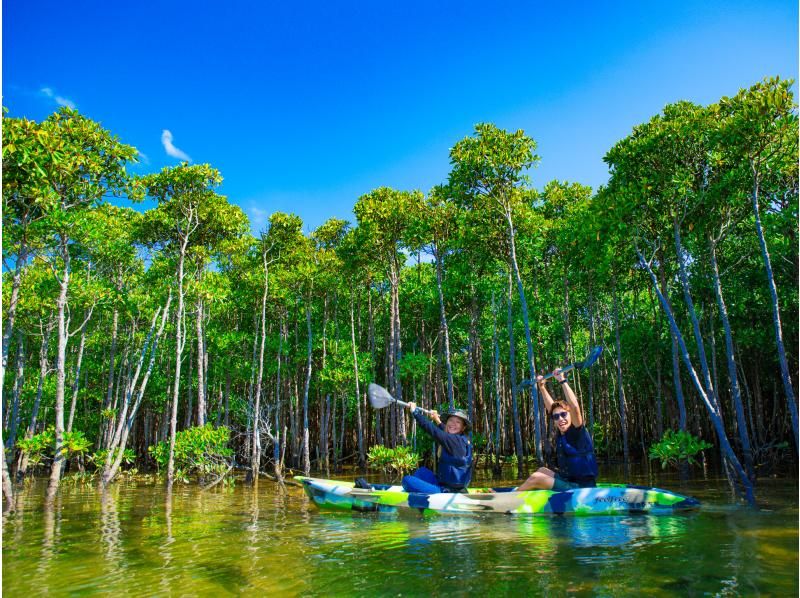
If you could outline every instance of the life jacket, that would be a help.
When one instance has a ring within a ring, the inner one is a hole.
[[[584,426],[578,429],[572,428],[578,432],[573,444],[568,441],[567,434],[559,434],[556,442],[559,471],[560,475],[570,481],[578,481],[596,478],[598,474],[598,467],[594,452],[592,440]]]
[[[438,466],[437,479],[441,485],[453,490],[460,490],[467,487],[471,479],[472,471],[472,456],[473,456],[471,443],[467,439],[466,444],[466,455],[463,457],[456,457],[451,454],[442,447],[440,454]]]

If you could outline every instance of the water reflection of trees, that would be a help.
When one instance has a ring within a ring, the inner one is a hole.
[[[406,592],[445,591],[450,583],[459,590],[491,587],[500,593],[523,591],[545,593],[560,587],[582,591],[591,589],[595,583],[616,583],[620,578],[620,568],[634,564],[637,551],[662,543],[672,546],[687,535],[687,517],[512,517],[386,516],[319,513],[313,520],[313,533],[309,540],[320,560],[315,562],[314,576],[320,579],[337,574],[334,558],[325,557],[334,553],[347,560],[354,591],[358,592],[402,590]],[[378,580],[369,571],[379,563],[383,574]],[[413,580],[409,579],[408,572],[413,572]]]
[[[120,535],[121,529],[119,515],[117,508],[117,495],[119,491],[119,487],[115,487],[101,493],[100,500],[101,513],[100,514],[100,536],[104,549],[105,560],[112,570],[116,568],[120,565]]]
[[[796,580],[788,570],[796,561],[797,524],[784,514],[763,515],[748,511],[712,509],[695,514],[669,516],[545,517],[393,515],[319,512],[297,490],[282,496],[267,483],[255,490],[247,486],[204,493],[178,484],[170,495],[160,486],[131,488],[114,484],[105,497],[91,488],[64,488],[54,504],[44,505],[42,487],[16,495],[22,506],[3,521],[4,564],[16,579],[2,582],[9,595],[22,595],[20,588],[69,588],[166,595],[178,593],[215,594],[227,588],[249,594],[276,593],[430,594],[447,592],[516,594],[591,593],[598,587],[607,593],[630,593],[634,588],[642,593],[763,593],[766,578],[785,594],[796,595]]]

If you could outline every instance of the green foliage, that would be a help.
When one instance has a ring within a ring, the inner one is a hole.
[[[477,432],[473,432],[471,438],[474,453],[478,453],[482,451],[486,447],[487,443],[487,438],[484,434]]]
[[[498,201],[502,209],[508,209],[513,189],[527,182],[525,171],[538,163],[540,157],[535,154],[536,142],[521,130],[509,132],[489,123],[481,123],[475,126],[475,134],[456,143],[450,153],[453,166],[450,177],[450,183],[455,193],[460,194],[462,200],[473,201],[481,194]]]
[[[431,454],[434,448],[434,443],[432,437],[426,433],[422,433],[414,434],[409,441],[410,444],[419,455],[424,455]]]
[[[136,162],[138,152],[135,148],[122,144],[99,124],[81,115],[77,111],[64,107],[39,124],[25,119],[3,118],[3,197],[21,210],[18,214],[30,211],[30,204],[35,204],[37,209],[53,214],[60,203],[63,210],[89,205],[101,199],[105,193],[126,194],[133,199],[139,198],[136,187],[129,178],[125,170],[126,162]]]
[[[399,446],[395,448],[391,448],[380,445],[376,445],[370,448],[367,456],[369,465],[380,469],[394,478],[392,479],[398,479],[402,476],[416,469],[419,463],[420,459],[419,455],[406,446]]]
[[[694,436],[690,433],[685,431],[679,431],[667,430],[664,434],[662,440],[650,447],[649,454],[649,460],[660,459],[663,470],[668,465],[676,466],[683,461],[695,464],[694,456],[703,450],[712,447],[712,445]]]
[[[617,454],[622,451],[621,441],[619,434],[613,431],[611,425],[607,423],[602,423],[595,420],[591,433],[594,449],[597,454]]]
[[[483,437],[494,433],[494,335],[497,334],[504,424],[510,431],[507,275],[512,241],[529,309],[522,311],[517,288],[510,308],[517,369],[526,361],[523,314],[528,315],[541,371],[565,362],[565,352],[581,358],[592,344],[611,346],[616,328],[620,328],[622,384],[628,388],[642,379],[641,355],[650,377],[670,387],[671,336],[651,283],[635,254],[655,252],[653,267],[673,301],[678,328],[688,332],[690,312],[678,291],[678,255],[692,258],[685,262],[695,308],[708,341],[725,350],[709,260],[713,238],[738,353],[749,358],[738,365],[752,386],[744,388],[744,400],[783,394],[780,377],[760,375],[775,367],[770,288],[766,284],[752,206],[756,182],[788,346],[797,346],[797,111],[790,81],[768,79],[707,107],[678,101],[636,127],[606,153],[611,178],[599,191],[570,181],[538,181],[534,190],[526,175],[538,162],[535,141],[523,132],[483,123],[450,150],[452,172],[427,195],[381,187],[360,197],[354,207],[357,225],[331,218],[308,236],[298,216],[281,212],[271,214],[267,230],[254,239],[240,210],[218,193],[222,177],[213,166],[184,164],[132,181],[124,170],[137,151],[119,143],[106,130],[68,109],[39,122],[3,117],[3,252],[8,263],[23,265],[5,388],[11,394],[17,343],[26,369],[20,390],[19,421],[27,421],[37,392],[36,372],[41,343],[47,338],[41,358],[54,365],[57,335],[53,326],[58,284],[53,274],[70,256],[70,333],[75,331],[94,304],[79,381],[76,428],[95,430],[121,415],[105,407],[113,315],[118,316],[114,379],[123,379],[137,357],[124,348],[141,346],[155,308],[163,306],[170,286],[176,291],[177,257],[186,257],[183,286],[188,306],[179,319],[172,316],[138,416],[136,435],[169,417],[177,322],[182,322],[188,346],[196,346],[196,318],[203,317],[212,421],[223,408],[222,394],[228,399],[230,427],[241,434],[249,425],[248,393],[257,371],[261,301],[267,291],[263,391],[270,408],[279,402],[290,435],[289,409],[302,403],[307,359],[311,360],[311,402],[331,393],[337,400],[337,428],[346,417],[343,456],[354,453],[356,405],[363,405],[364,388],[390,365],[385,359],[400,349],[398,367],[405,400],[446,390],[442,315],[446,317],[456,398],[463,402],[467,387],[468,347],[473,348],[475,388],[482,388],[490,429],[475,421],[475,450],[485,450]],[[597,375],[594,379],[595,413],[611,414],[593,426],[597,453],[621,453],[620,421],[614,414],[618,389],[615,375]],[[656,383],[632,394],[626,421],[655,417]],[[775,455],[791,433],[786,401],[776,401],[776,424],[765,441]],[[144,213],[103,203],[110,193],[136,199],[145,189],[157,205]],[[52,440],[41,436],[19,445],[38,463],[50,456]],[[44,376],[40,414],[51,419],[56,395],[56,376]],[[220,461],[183,454],[178,474],[200,473]],[[77,337],[70,341],[65,366],[68,385],[74,382]],[[197,364],[185,370],[181,388],[193,394],[197,388]],[[3,273],[3,310],[11,306],[13,269]],[[426,434],[412,440],[420,455],[431,454],[434,445]],[[364,430],[376,424],[371,409],[359,409]],[[362,396],[355,396],[353,336]],[[721,392],[722,411],[733,416],[730,393]],[[312,405],[311,443],[320,432]],[[531,439],[530,419],[520,421],[524,438]],[[107,455],[101,451],[88,459],[98,468]],[[181,432],[178,453],[194,442]],[[620,325],[612,321],[614,303],[619,303]],[[152,447],[165,464],[165,447]],[[646,444],[658,441],[645,426]],[[275,384],[280,352],[281,389]],[[730,382],[721,367],[720,389]],[[683,243],[675,249],[675,224]],[[346,397],[346,412],[338,410],[338,400]]]
[[[79,485],[85,485],[93,483],[96,479],[95,473],[87,471],[80,471],[64,476],[61,483],[64,485],[70,485],[74,486]]]
[[[591,432],[592,442],[596,453],[605,453],[607,448],[606,446],[607,426],[595,421],[590,431]]]
[[[430,360],[429,356],[421,353],[408,352],[403,354],[399,362],[399,366],[401,378],[407,380],[421,379],[426,373],[430,364]]]
[[[202,478],[212,474],[221,475],[228,469],[227,459],[233,455],[233,450],[228,445],[230,438],[230,430],[224,426],[216,428],[210,423],[200,427],[193,427],[177,433],[175,438],[174,459],[176,478],[188,483],[188,476],[193,474]],[[160,469],[164,469],[168,466],[169,450],[169,439],[148,448]]]
[[[49,427],[44,431],[29,438],[18,441],[17,446],[23,453],[27,454],[30,464],[34,466],[38,465],[46,456],[53,456],[48,454],[53,449],[54,437],[53,427]]]
[[[103,468],[108,454],[108,449],[101,449],[88,456],[88,460],[97,470]],[[133,449],[126,448],[123,453],[121,463],[127,465],[134,463],[136,457]],[[118,447],[112,460],[118,455],[119,448]]]
[[[20,450],[28,455],[29,463],[33,466],[39,465],[46,459],[53,459],[55,452],[55,441],[54,428],[50,426],[40,433],[35,435],[28,439],[22,439],[17,444]],[[87,452],[91,446],[91,442],[80,431],[64,432],[64,440],[60,453],[67,458]]]

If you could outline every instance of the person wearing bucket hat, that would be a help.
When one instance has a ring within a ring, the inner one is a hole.
[[[437,474],[425,467],[421,467],[412,474],[403,478],[402,485],[407,492],[435,493],[450,492],[456,493],[466,491],[472,475],[472,447],[467,435],[471,427],[468,414],[461,410],[450,410],[441,416],[435,411],[430,412],[432,421],[424,417],[423,413],[412,401],[407,407],[412,413],[418,425],[435,440],[434,441],[441,449]]]

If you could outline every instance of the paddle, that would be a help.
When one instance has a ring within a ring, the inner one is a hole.
[[[396,399],[383,387],[374,383],[370,383],[368,389],[368,394],[372,407],[376,409],[380,409],[388,406],[393,403],[397,404],[404,407],[408,406],[408,403]],[[432,411],[419,407],[425,414],[431,415]]]
[[[595,346],[583,361],[570,364],[560,368],[561,373],[566,373],[574,369],[577,370],[581,370],[592,366],[599,358],[602,352],[602,346]],[[523,387],[532,385],[530,380],[525,380],[519,385]],[[546,380],[555,376],[555,374],[551,372],[543,377]]]
[[[595,346],[590,352],[584,361],[574,363],[567,365],[560,369],[562,374],[568,372],[574,369],[581,370],[592,366],[599,358],[602,352],[602,346]],[[552,372],[544,376],[544,379],[552,378],[555,374]]]

